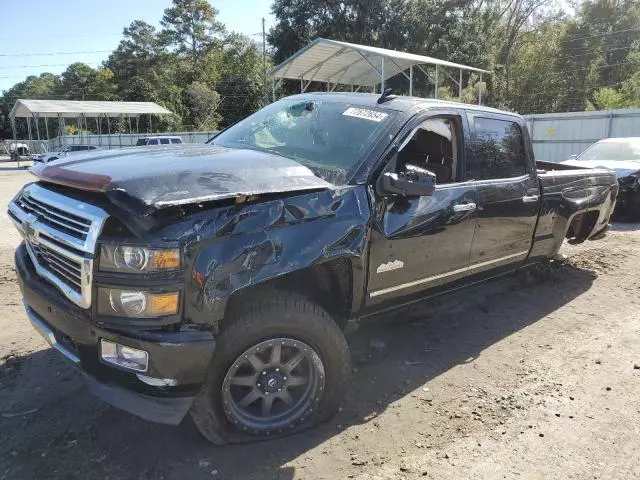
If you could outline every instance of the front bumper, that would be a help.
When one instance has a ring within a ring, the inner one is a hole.
[[[91,392],[108,403],[148,420],[177,425],[186,414],[205,377],[209,362],[215,346],[213,335],[209,332],[196,331],[182,332],[130,328],[126,329],[106,329],[98,323],[92,321],[91,311],[80,308],[68,300],[54,287],[37,274],[23,244],[16,251],[15,259],[17,275],[28,317],[34,327],[49,344],[86,375]],[[135,373],[122,370],[101,362],[99,349],[101,338],[149,352],[149,368],[145,375],[157,379],[173,379],[178,385],[170,387],[155,387],[141,381]]]
[[[617,200],[616,209],[620,212],[637,215],[640,215],[640,188],[637,184],[631,185],[625,185],[621,183]]]

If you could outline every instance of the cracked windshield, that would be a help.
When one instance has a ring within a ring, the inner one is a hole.
[[[352,170],[380,138],[380,133],[398,112],[390,110],[379,110],[368,107],[355,106],[339,102],[297,100],[277,102],[263,109],[213,139],[215,145],[233,148],[245,148],[277,154],[294,160],[308,167],[325,180],[335,184],[346,183]]]

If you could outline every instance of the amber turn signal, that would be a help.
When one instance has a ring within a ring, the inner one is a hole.
[[[150,296],[150,301],[148,309],[149,314],[155,316],[169,315],[174,314],[178,311],[179,301],[179,296],[177,292],[173,293],[157,294]]]
[[[154,254],[151,259],[151,263],[152,267],[158,270],[165,270],[176,269],[180,267],[180,252],[177,250],[159,250],[154,252]]]

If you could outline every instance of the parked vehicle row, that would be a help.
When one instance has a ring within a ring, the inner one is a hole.
[[[34,327],[61,353],[86,374],[91,390],[104,400],[148,420],[178,424],[188,412],[203,435],[216,444],[287,435],[332,416],[349,385],[350,355],[342,330],[350,318],[364,318],[553,259],[565,238],[574,244],[604,237],[619,189],[615,174],[610,170],[536,164],[523,117],[485,107],[387,95],[318,93],[295,96],[273,103],[216,136],[208,144],[98,152],[61,159],[53,166],[38,163],[32,170],[38,181],[25,187],[9,205],[9,215],[25,239],[16,251],[16,269],[27,313]]]
[[[93,145],[69,145],[64,147],[57,151],[43,153],[41,154],[34,154],[32,158],[34,162],[46,163],[78,153],[90,151],[98,149],[98,147]]]
[[[46,163],[57,160],[77,153],[91,151],[99,150],[101,146],[91,145],[74,144],[62,147],[60,150],[38,154],[34,154],[32,157],[33,162]],[[149,146],[177,144],[182,144],[183,142],[180,136],[154,136],[139,139],[136,143],[136,146]]]

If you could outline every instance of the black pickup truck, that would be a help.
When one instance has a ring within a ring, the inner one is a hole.
[[[288,97],[266,107],[202,145],[176,145],[89,153],[32,168],[37,181],[24,187],[10,204],[8,213],[24,238],[14,257],[28,318],[45,339],[85,374],[91,390],[105,401],[149,420],[177,425],[189,411],[202,435],[217,444],[284,435],[329,417],[337,408],[349,383],[350,355],[342,330],[350,318],[362,318],[505,274],[554,257],[565,239],[576,243],[605,236],[619,189],[614,172],[601,169],[542,170],[536,166],[528,134],[521,116],[483,107],[407,97],[319,93]]]

